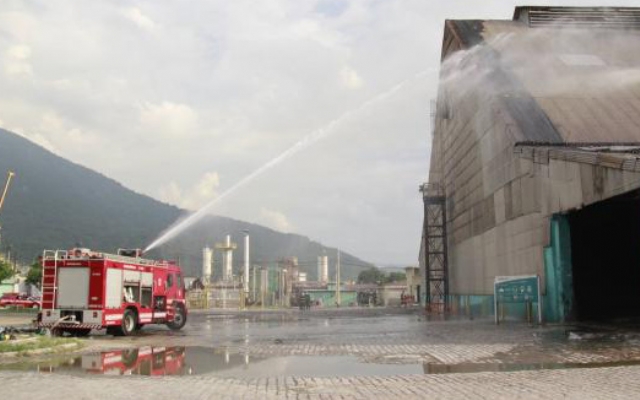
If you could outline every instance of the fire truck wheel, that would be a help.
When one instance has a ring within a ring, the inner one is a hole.
[[[128,368],[130,368],[134,366],[138,358],[138,350],[136,349],[124,349],[121,355],[122,363]]]
[[[183,306],[179,304],[179,305],[176,306],[176,310],[173,321],[166,324],[172,330],[180,330],[186,323],[187,318],[185,310]]]
[[[135,312],[130,309],[126,309],[123,315],[121,328],[121,334],[124,336],[128,336],[134,333],[136,329],[137,321],[137,317]]]

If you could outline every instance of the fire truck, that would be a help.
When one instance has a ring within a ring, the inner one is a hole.
[[[54,335],[67,332],[75,336],[87,336],[92,329],[106,329],[108,334],[124,336],[133,334],[147,324],[166,324],[171,330],[179,330],[185,325],[187,318],[187,309],[185,299],[185,293],[181,268],[173,261],[159,261],[142,258],[142,252],[138,249],[131,250],[119,249],[116,255],[93,251],[85,248],[75,248],[70,250],[45,250],[42,259],[42,306],[39,326],[50,329]]]

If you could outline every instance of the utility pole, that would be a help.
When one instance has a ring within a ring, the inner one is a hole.
[[[340,250],[338,250],[337,253],[336,275],[336,299],[337,307],[341,307],[341,290],[340,285],[341,287],[340,270]]]
[[[245,235],[244,252],[244,287],[245,309],[246,307],[246,303],[249,297],[249,280],[250,276],[249,267],[249,230],[244,230]]]
[[[269,272],[267,268],[263,266],[261,269],[261,306],[264,310],[265,298],[265,296],[268,289],[268,272]]]
[[[285,299],[286,295],[286,286],[287,278],[286,280],[287,271],[286,269],[282,269],[282,280],[281,299],[281,306],[284,307],[285,307],[286,303]]]
[[[253,296],[252,294],[252,299],[254,303],[257,301],[257,278],[256,273],[257,267],[255,264],[253,267],[253,286],[252,290]]]

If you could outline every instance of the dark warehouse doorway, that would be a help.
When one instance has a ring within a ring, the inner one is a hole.
[[[569,214],[574,300],[573,316],[580,321],[609,320],[640,317],[640,191],[635,191],[599,202]]]

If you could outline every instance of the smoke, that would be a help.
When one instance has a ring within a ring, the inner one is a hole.
[[[640,31],[592,27],[588,29],[564,28],[561,21],[553,27],[529,28],[525,24],[497,21],[485,21],[482,33],[484,41],[468,49],[454,52],[444,60],[441,66],[438,105],[440,121],[453,120],[458,113],[471,119],[470,111],[475,110],[482,118],[473,118],[471,128],[479,140],[496,123],[503,124],[506,133],[516,140],[560,142],[639,141],[636,127],[640,125],[640,56],[637,50],[640,40]],[[494,118],[505,109],[508,116]],[[482,150],[490,150],[487,145]]]
[[[564,29],[561,24],[545,28],[528,28],[490,21],[485,21],[484,42],[469,49],[455,52],[445,59],[441,67],[440,89],[446,91],[447,95],[460,99],[471,91],[483,93],[488,96],[518,95],[517,90],[522,90],[536,98],[577,98],[619,95],[621,91],[637,88],[640,83],[640,57],[636,51],[640,42],[640,32],[636,30],[591,29]],[[496,80],[496,74],[508,75],[516,80],[521,86]]]

